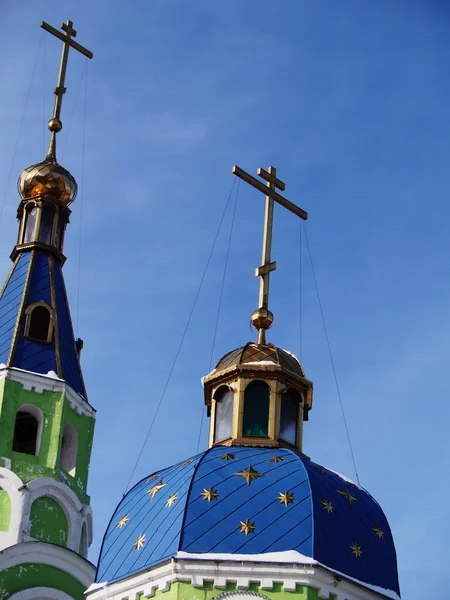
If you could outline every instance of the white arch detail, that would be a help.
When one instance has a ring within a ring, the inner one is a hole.
[[[16,474],[4,467],[0,467],[0,488],[7,492],[11,500],[11,516],[9,530],[4,532],[0,532],[0,551],[21,541],[20,537],[22,529],[22,524],[23,520],[25,495],[22,489],[23,483],[21,479]]]
[[[87,589],[92,583],[95,577],[95,567],[87,560],[82,558],[77,554],[63,547],[36,541],[32,541],[18,544],[12,547],[6,549],[0,553],[0,571],[26,563],[33,563],[53,566],[58,569],[67,573],[77,580]]]
[[[70,596],[64,592],[56,589],[45,587],[36,587],[32,588],[18,592],[12,596],[11,596],[9,600],[74,600],[72,596]]]
[[[39,478],[28,483],[25,487],[28,493],[23,508],[24,517],[23,522],[24,530],[29,533],[29,516],[32,503],[37,499],[44,496],[52,498],[61,506],[65,513],[68,521],[68,540],[67,547],[78,553],[83,522],[86,522],[87,534],[88,541],[92,541],[92,511],[90,507],[82,504],[72,490],[65,485],[51,478]],[[28,534],[23,541],[32,540]]]
[[[64,511],[68,521],[68,540],[67,547],[78,553],[83,523],[86,527],[87,541],[88,547],[92,544],[93,536],[93,517],[91,507],[81,503],[76,494],[65,485],[51,478],[40,478],[24,484],[18,476],[7,468],[0,467],[0,487],[8,493],[11,499],[11,518],[9,530],[5,532],[0,532],[0,551],[21,542],[33,540],[29,535],[29,516],[32,503],[38,498],[47,496],[57,501]]]

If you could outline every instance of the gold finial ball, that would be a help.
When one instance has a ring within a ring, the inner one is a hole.
[[[274,317],[273,313],[269,310],[265,308],[261,307],[254,311],[251,318],[252,325],[259,330],[261,329],[266,330],[270,328],[274,321]]]
[[[18,181],[18,190],[23,200],[39,196],[49,196],[63,204],[68,205],[75,200],[77,193],[77,184],[73,176],[53,159],[53,157],[48,157],[45,161],[29,167],[20,174]]]
[[[62,130],[62,123],[59,119],[55,118],[52,118],[48,123],[48,128],[51,132],[55,132],[56,133]]]

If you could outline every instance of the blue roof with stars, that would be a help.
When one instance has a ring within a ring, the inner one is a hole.
[[[294,550],[340,573],[366,583],[399,592],[395,547],[388,523],[379,505],[366,491],[338,475],[286,449],[217,446],[174,466],[164,469],[141,481],[125,495],[113,515],[103,541],[96,578],[98,582],[119,580],[176,556],[177,552],[227,554],[259,554]]]

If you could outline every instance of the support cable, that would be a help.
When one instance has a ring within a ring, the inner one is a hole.
[[[360,481],[357,469],[353,448],[351,441],[349,430],[345,413],[338,380],[329,338],[321,300],[311,253],[306,228],[303,222],[303,226],[308,253],[317,296],[323,325],[331,364],[337,391],[342,415],[353,465],[358,485],[360,485]]]
[[[301,219],[299,222],[299,355],[300,363],[302,363],[303,355],[303,311],[302,300],[303,302],[302,293],[302,280],[303,276],[302,271],[302,225],[303,221]]]
[[[167,378],[160,398],[151,422],[132,470],[125,489],[123,493],[123,497],[127,493],[128,489],[141,458],[160,409],[170,382],[189,327],[191,322],[192,318],[212,257],[223,223],[236,183],[236,179],[234,179],[232,186],[227,199],[211,249],[197,289],[191,309],[177,349]]]
[[[85,93],[86,91],[86,87],[87,75],[85,76],[86,72],[87,74],[88,62],[89,62],[86,58],[83,68],[79,81],[71,115],[69,121],[67,131],[65,138],[64,145],[61,154],[61,160],[63,159],[67,145],[71,130],[73,120],[78,101],[79,96],[84,76],[85,78]],[[83,131],[84,136],[85,131]],[[83,142],[84,145],[84,139]]]
[[[46,141],[46,129],[47,131],[46,122],[47,115],[46,112],[46,97],[47,93],[46,82],[46,62],[47,58],[46,49],[46,36],[44,36],[43,43],[43,117],[42,122],[43,128],[42,135],[43,151],[42,149],[43,156],[45,156],[46,148],[45,149]]]
[[[41,35],[38,51],[35,60],[29,87],[27,94],[24,108],[14,149],[12,156],[9,172],[6,181],[5,189],[0,206],[0,221],[1,221],[12,173],[15,163],[15,161],[23,127],[29,101],[34,81],[36,69],[41,51],[44,35],[44,30]]]
[[[88,59],[86,59],[84,72],[85,76],[84,97],[83,126],[82,137],[82,154],[81,167],[80,190],[80,200],[79,211],[80,219],[79,228],[78,251],[77,284],[76,307],[76,316],[75,331],[78,338],[79,332],[79,315],[81,275],[82,236],[83,210],[84,184],[85,160],[86,125],[87,119],[87,101],[88,69]]]
[[[232,236],[234,227],[237,204],[239,192],[240,180],[238,180],[234,204],[231,221],[229,236],[223,272],[220,292],[217,312],[214,331],[209,364],[209,373],[212,369],[213,359],[219,323],[222,303],[225,282],[231,245]],[[198,454],[200,445],[205,412],[203,409],[198,437],[196,454],[197,452]]]

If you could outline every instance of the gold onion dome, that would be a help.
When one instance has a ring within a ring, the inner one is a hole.
[[[218,375],[220,372],[240,366],[248,367],[255,366],[268,367],[266,368],[274,367],[278,370],[288,371],[291,373],[301,377],[305,377],[304,371],[298,359],[292,353],[277,347],[272,344],[259,344],[249,342],[244,346],[228,353],[219,360],[214,371],[214,376]]]
[[[18,180],[18,190],[23,200],[32,198],[38,196],[50,196],[63,204],[68,205],[74,201],[77,194],[78,187],[75,179],[66,169],[59,164],[53,156],[49,155],[43,162],[30,166],[21,173]]]

